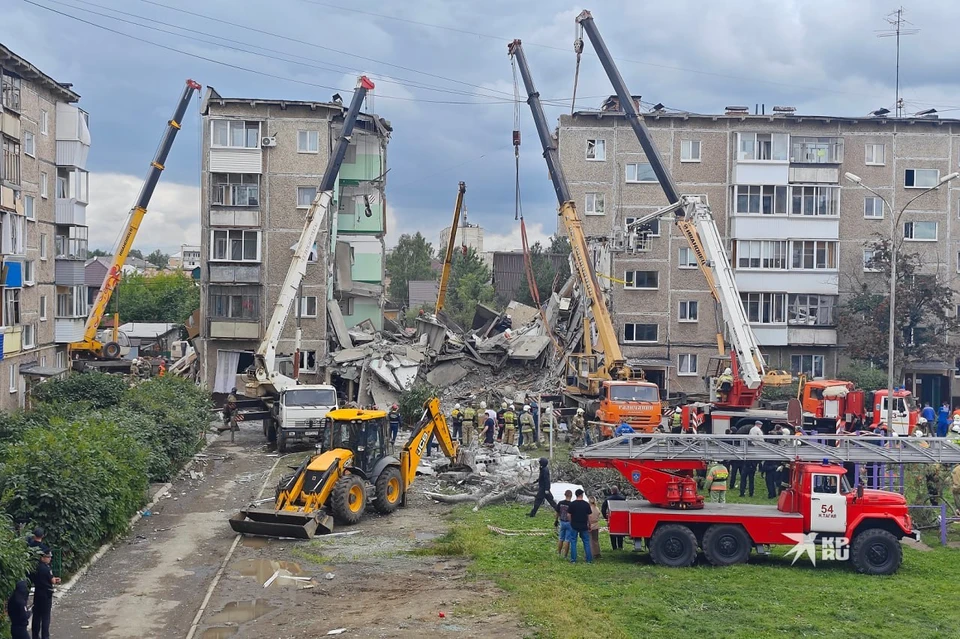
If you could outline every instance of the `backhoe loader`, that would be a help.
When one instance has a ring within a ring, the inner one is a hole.
[[[417,468],[431,437],[435,435],[443,453],[456,465],[462,464],[460,447],[451,437],[437,397],[425,402],[423,415],[398,456],[389,454],[389,426],[386,412],[378,410],[341,409],[329,412],[321,439],[321,452],[305,460],[292,475],[283,476],[276,487],[274,508],[247,508],[230,518],[230,525],[235,532],[265,536],[310,539],[318,532],[331,533],[335,523],[347,525],[360,522],[370,500],[377,513],[387,514],[406,504],[406,495],[415,478]]]

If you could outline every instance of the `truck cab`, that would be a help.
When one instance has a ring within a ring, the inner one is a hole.
[[[857,418],[863,418],[865,414],[865,395],[863,391],[856,388],[852,382],[841,380],[802,380],[801,402],[805,419],[809,425],[822,432],[834,430],[838,419],[851,423]]]
[[[651,382],[629,380],[631,381],[604,381],[601,386],[599,407],[596,412],[596,420],[602,423],[601,429],[610,431],[600,433],[605,437],[611,436],[617,425],[625,421],[637,432],[652,432],[660,425],[662,409],[658,386]]]
[[[277,450],[284,453],[291,441],[302,442],[319,441],[329,412],[338,408],[337,390],[331,385],[297,385],[281,391],[274,410],[277,423]]]
[[[897,435],[912,435],[918,422],[919,412],[915,399],[911,392],[901,388],[894,390],[894,400],[892,408],[892,416],[890,426]],[[889,408],[886,388],[873,392],[872,409],[872,424],[876,426],[882,421],[886,422]]]

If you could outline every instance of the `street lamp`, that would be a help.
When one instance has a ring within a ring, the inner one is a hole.
[[[938,183],[922,191],[907,202],[894,218],[892,208],[885,197],[870,187],[864,184],[862,178],[854,174],[847,172],[844,178],[880,198],[891,215],[890,240],[890,266],[891,270],[890,279],[889,324],[888,349],[888,377],[887,418],[888,434],[893,434],[894,378],[895,334],[895,313],[897,265],[897,252],[896,231],[901,216],[911,204],[921,197],[960,176],[958,172],[951,173],[941,178]]]

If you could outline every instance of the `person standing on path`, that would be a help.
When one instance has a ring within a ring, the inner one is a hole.
[[[390,430],[391,445],[395,445],[397,439],[401,421],[401,416],[398,404],[394,403],[390,408],[387,416]]]
[[[709,492],[712,503],[726,504],[727,481],[729,476],[728,469],[719,461],[714,461],[708,470],[705,481],[705,487]]]
[[[51,568],[52,554],[51,550],[46,550],[41,556],[40,561],[31,577],[35,588],[34,597],[32,629],[32,639],[50,639],[49,631],[54,590],[54,586],[60,583],[60,579],[54,576]]]
[[[503,443],[512,446],[515,444],[517,420],[517,416],[514,411],[514,407],[511,403],[504,412],[503,415],[504,420]]]
[[[599,542],[599,538],[601,511],[596,503],[596,499],[591,496],[588,501],[591,509],[591,514],[588,519],[590,542],[590,547],[593,558],[600,558],[601,554],[601,550]]]
[[[519,418],[519,428],[520,432],[519,439],[519,443],[522,448],[533,448],[536,442],[535,437],[534,419],[529,405],[524,405],[523,410]]]
[[[567,558],[569,553],[569,544],[572,531],[570,525],[569,506],[572,504],[573,494],[572,490],[566,490],[564,494],[564,499],[557,503],[558,542],[557,547],[557,554],[563,558]]]
[[[618,487],[615,485],[610,487],[608,496],[604,501],[601,507],[601,514],[603,518],[609,522],[610,510],[609,502],[614,501],[625,501],[625,497],[620,492]],[[613,550],[623,550],[623,545],[624,535],[616,535],[610,534],[611,546]]]
[[[583,543],[587,563],[592,563],[593,557],[591,549],[589,529],[589,519],[592,512],[590,505],[584,498],[584,491],[578,488],[575,493],[576,498],[569,508],[571,526],[573,533],[570,540],[570,563],[576,563],[577,547],[577,538],[581,539]]]
[[[528,515],[530,517],[535,517],[538,510],[545,500],[556,510],[557,505],[550,491],[551,483],[550,472],[548,466],[549,460],[542,456],[539,461],[540,468],[538,478],[535,483],[538,490],[532,510]]]
[[[472,405],[468,403],[463,411],[463,423],[462,421],[464,439],[463,444],[468,447],[469,447],[476,438],[477,415],[476,411]]]
[[[9,598],[7,602],[7,613],[10,620],[11,628],[11,635],[12,639],[31,639],[27,629],[30,616],[30,612],[28,608],[29,586],[28,580],[24,579],[16,583],[14,591]]]
[[[496,420],[488,414],[485,419],[482,432],[480,433],[484,446],[493,448],[494,443],[495,432],[496,426]]]
[[[937,415],[937,437],[941,438],[946,437],[950,420],[950,412],[948,403],[943,403]]]
[[[463,413],[460,405],[458,402],[451,413],[451,419],[453,428],[452,431],[452,438],[462,445],[463,441]]]

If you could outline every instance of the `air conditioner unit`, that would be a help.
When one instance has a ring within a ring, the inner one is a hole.
[[[277,146],[277,140],[275,136],[269,136],[261,138],[261,147],[273,147]]]

